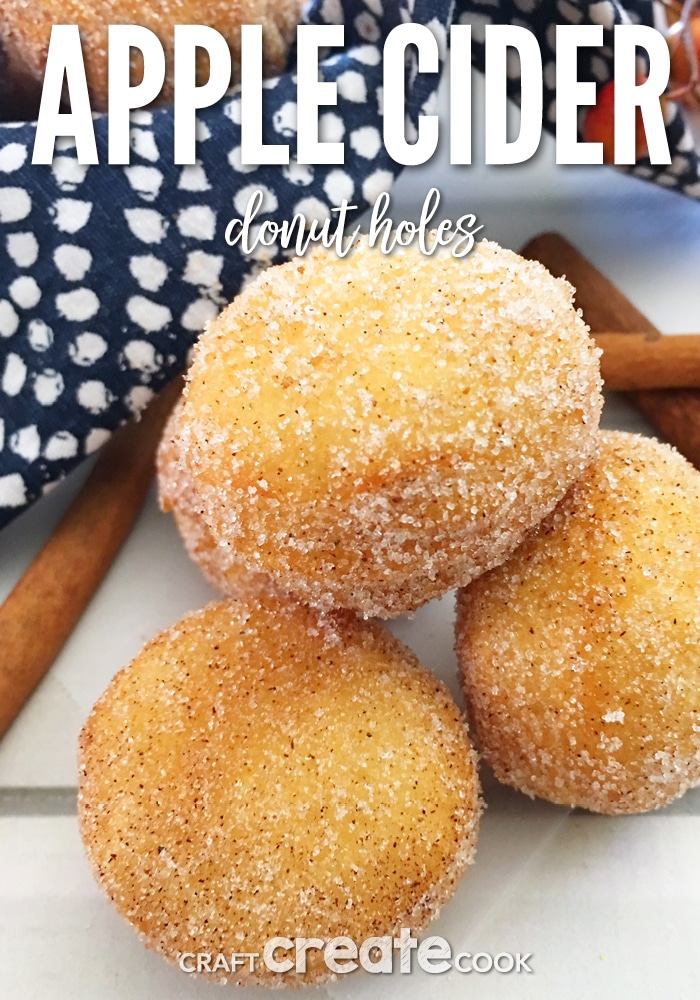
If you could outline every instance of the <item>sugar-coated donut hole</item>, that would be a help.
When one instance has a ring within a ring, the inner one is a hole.
[[[196,512],[180,507],[174,507],[173,513],[180,536],[191,559],[195,562],[210,585],[221,594],[234,599],[245,599],[277,594],[281,596],[282,592],[268,575],[261,572],[252,571],[227,547],[218,546],[212,536],[204,520]]]
[[[463,261],[443,252],[429,258],[413,247],[385,256],[362,240],[343,260],[323,250],[267,271],[244,290],[199,339],[189,377],[180,424],[179,460],[216,545],[229,546],[249,569],[269,573],[283,590],[323,607],[341,606],[384,618],[411,611],[503,560],[531,528],[554,507],[591,459],[602,402],[597,351],[572,303],[572,288],[539,265],[484,241]]]
[[[157,453],[157,466],[160,500],[164,509],[173,512],[175,523],[187,553],[211,585],[224,596],[239,599],[253,598],[282,593],[267,574],[249,570],[230,545],[217,544],[199,508],[197,495],[182,463],[178,460],[181,447],[180,436],[180,423],[183,403],[178,400],[167,422]]]
[[[129,667],[117,675],[92,712],[81,734],[79,816],[83,840],[98,881],[117,907],[150,945],[175,962],[182,952],[221,954],[259,952],[270,937],[350,937],[356,941],[423,927],[451,893],[475,849],[479,815],[478,784],[474,759],[460,712],[444,686],[419,665],[413,654],[381,627],[342,613],[329,614],[268,598],[264,601],[217,603],[188,617],[149,643]],[[294,986],[296,977],[270,974],[260,962],[256,976],[241,968],[240,981]],[[328,977],[319,953],[309,953],[308,982]]]
[[[458,597],[457,647],[475,740],[499,779],[531,795],[604,813],[635,813],[665,805],[700,780],[700,474],[674,450],[655,441],[619,432],[602,433],[599,457],[557,508],[506,563],[471,584]]]
[[[180,24],[199,24],[211,27],[223,34],[231,50],[234,82],[240,79],[240,25],[260,23],[263,27],[263,68],[265,75],[272,76],[283,72],[301,14],[302,0],[163,0],[110,0],[97,4],[91,0],[3,0],[0,22],[0,43],[7,52],[10,72],[19,74],[24,81],[35,80],[37,99],[44,74],[52,24],[77,24],[80,30],[86,74],[93,109],[100,112],[108,110],[108,28],[110,24],[137,24],[154,32],[162,42],[166,56],[166,80],[158,104],[172,101],[174,94],[174,26]],[[204,85],[209,77],[209,59],[201,50],[196,58],[197,85]],[[139,50],[132,50],[132,84],[139,83],[143,75],[143,60]]]

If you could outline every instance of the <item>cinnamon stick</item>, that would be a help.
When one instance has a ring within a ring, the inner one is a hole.
[[[177,379],[152,401],[139,421],[128,424],[116,432],[104,448],[83,487],[45,545],[0,608],[0,738],[7,731],[27,699],[52,664],[110,566],[137,517],[153,477],[155,452],[164,424],[181,388],[181,380]]]
[[[554,275],[565,275],[576,289],[576,305],[582,309],[584,318],[593,331],[620,331],[622,345],[628,333],[640,333],[660,336],[658,329],[599,271],[562,237],[554,233],[546,233],[529,242],[521,252],[525,257],[540,260]],[[696,389],[679,388],[675,389],[647,389],[630,392],[629,397],[663,437],[678,448],[696,467],[700,468],[700,391]]]
[[[601,369],[606,388],[618,391],[667,388],[700,388],[700,335],[694,334],[672,336],[638,332],[629,332],[620,337],[620,332],[592,332],[598,346],[602,348]]]

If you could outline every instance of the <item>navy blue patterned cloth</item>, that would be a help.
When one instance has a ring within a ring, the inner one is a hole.
[[[235,94],[198,115],[197,165],[173,166],[173,116],[171,108],[132,114],[132,163],[124,167],[107,165],[107,118],[96,119],[95,128],[100,165],[80,166],[73,143],[59,140],[52,166],[31,165],[34,124],[0,125],[0,528],[103,443],[120,424],[144,407],[152,395],[185,366],[187,353],[201,329],[252,276],[276,259],[272,248],[246,255],[223,238],[230,219],[241,216],[254,189],[264,191],[263,218],[281,223],[297,212],[322,221],[346,199],[362,213],[390,186],[402,168],[388,157],[382,142],[382,45],[390,29],[406,20],[428,25],[444,44],[452,20],[472,24],[475,64],[483,62],[483,30],[488,23],[519,23],[537,32],[545,64],[545,128],[553,129],[553,18],[562,23],[602,23],[608,32],[626,16],[650,23],[651,5],[645,0],[623,8],[616,3],[462,0],[455,5],[447,0],[315,0],[304,13],[310,23],[344,23],[346,44],[322,63],[322,78],[337,82],[339,103],[321,114],[321,138],[346,143],[343,166],[302,166],[295,161],[296,84],[291,73],[265,84],[263,142],[290,144],[291,165],[250,168],[240,165],[240,102]],[[674,160],[668,168],[637,163],[633,173],[700,198],[699,165],[680,114],[676,111],[667,129]],[[431,111],[441,73],[418,74],[410,59],[407,68],[407,115],[416,127],[420,115]],[[578,76],[604,83],[612,76],[612,42],[608,33],[602,50],[584,50]],[[511,96],[518,97],[518,81],[511,81]]]

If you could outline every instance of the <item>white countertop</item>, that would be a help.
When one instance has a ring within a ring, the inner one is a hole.
[[[696,998],[700,993],[697,957],[700,940],[700,788],[659,814],[609,819],[530,801],[487,780],[485,813],[476,861],[432,928],[459,950],[532,953],[533,975],[415,974],[376,978],[361,973],[307,995],[367,998],[544,998],[554,1000]],[[88,711],[111,677],[155,631],[214,596],[184,553],[170,518],[159,513],[152,494],[131,537],[50,673],[0,746],[0,996],[9,1000],[81,1000],[201,998],[219,996],[222,987],[189,977],[146,951],[95,887],[82,852],[75,821],[76,737]],[[613,280],[653,322],[665,332],[700,332],[700,205],[602,168],[555,167],[549,141],[534,162],[518,167],[450,167],[443,158],[403,174],[391,197],[393,218],[415,217],[430,186],[441,189],[445,216],[473,211],[485,225],[484,235],[516,249],[540,231],[559,230]],[[86,473],[82,470],[0,535],[0,598],[4,597],[47,535]],[[452,646],[451,600],[447,598],[392,626],[458,695]],[[605,426],[648,431],[645,421],[619,397],[606,403]],[[236,996],[263,995],[260,990],[238,990]]]

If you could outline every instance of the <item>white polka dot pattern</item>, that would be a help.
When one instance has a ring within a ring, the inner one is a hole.
[[[428,25],[444,48],[451,19],[473,25],[474,63],[483,67],[483,31],[491,23],[527,24],[538,36],[544,57],[545,127],[552,128],[546,111],[554,106],[554,21],[604,24],[606,44],[599,50],[584,50],[579,76],[602,85],[612,76],[612,27],[626,18],[652,23],[650,0],[629,0],[624,9],[616,0],[544,3],[534,0],[370,0],[311,0],[303,14],[310,23],[345,23],[346,49],[332,54],[321,66],[321,78],[338,83],[338,105],[320,114],[320,141],[345,143],[345,164],[330,166],[300,165],[296,160],[297,114],[295,81],[291,73],[266,83],[263,96],[263,142],[290,145],[288,166],[254,167],[241,164],[240,101],[235,94],[199,114],[197,162],[185,167],[172,165],[173,110],[135,111],[131,117],[131,164],[123,167],[107,165],[107,118],[94,122],[100,165],[88,167],[78,164],[74,139],[60,138],[51,169],[31,166],[34,124],[0,125],[0,527],[86,456],[98,449],[121,422],[142,409],[158,388],[184,367],[193,339],[246,282],[278,258],[276,247],[259,247],[249,256],[225,244],[224,233],[230,218],[243,213],[253,190],[265,195],[259,220],[286,221],[297,211],[322,221],[346,198],[363,211],[391,186],[401,168],[386,155],[382,140],[382,44],[390,29],[409,20]],[[679,110],[671,105],[667,130],[674,160],[668,169],[641,162],[631,172],[700,199],[699,165]],[[407,63],[407,136],[416,135],[419,115],[433,111],[440,74],[418,74],[413,51]],[[508,81],[511,94],[517,101],[520,83],[513,65]]]
[[[600,89],[613,77],[613,29],[616,24],[632,22],[653,25],[653,12],[651,0],[628,0],[623,4],[615,0],[557,0],[556,4],[535,0],[456,0],[454,22],[472,25],[473,61],[483,72],[485,28],[492,24],[519,24],[527,26],[538,38],[543,59],[544,109],[544,128],[554,132],[556,111],[555,90],[555,44],[557,24],[598,24],[604,27],[604,44],[600,49],[580,48],[578,75],[580,81],[593,81]],[[672,154],[684,151],[684,157],[674,156],[671,166],[652,166],[648,159],[641,159],[636,165],[617,169],[694,198],[699,198],[700,165],[689,130],[677,105],[669,102],[666,125],[667,137]],[[509,72],[508,94],[517,104],[520,100],[520,80],[518,74]],[[580,115],[579,133],[584,116]]]
[[[248,257],[226,245],[223,232],[232,217],[243,214],[253,191],[263,191],[261,217],[281,222],[297,211],[322,221],[346,198],[363,211],[394,179],[400,168],[388,158],[381,143],[381,46],[388,31],[411,12],[415,21],[435,21],[444,34],[451,15],[450,0],[386,3],[375,0],[315,0],[304,13],[310,23],[346,23],[346,48],[323,63],[323,78],[338,82],[338,106],[320,115],[320,139],[329,143],[348,139],[345,165],[328,167],[301,166],[296,161],[296,84],[291,74],[265,84],[263,142],[288,142],[292,156],[286,168],[241,165],[240,102],[235,94],[198,116],[196,164],[184,167],[172,165],[172,109],[133,113],[131,119],[131,164],[121,167],[107,165],[107,118],[94,120],[100,165],[88,167],[78,164],[74,139],[59,139],[51,169],[31,167],[34,125],[0,126],[0,411],[3,415],[0,448],[0,526],[85,456],[95,451],[118,425],[148,402],[155,390],[183,367],[193,339],[252,274],[276,260],[276,248],[261,247]],[[414,124],[428,94],[422,91],[418,101],[409,90],[408,110]],[[434,92],[440,75],[431,77],[429,91]]]

